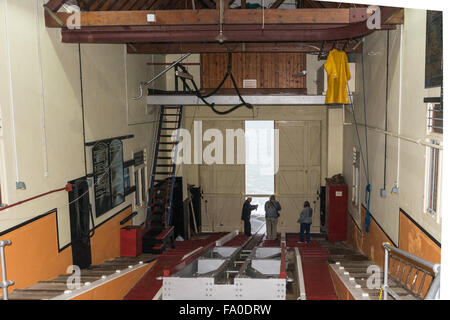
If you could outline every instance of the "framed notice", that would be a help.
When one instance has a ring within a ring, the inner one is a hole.
[[[427,11],[426,28],[426,52],[425,75],[425,88],[437,87],[442,85],[443,73],[443,34],[442,15],[442,11]]]
[[[94,145],[92,151],[94,186],[94,191],[96,215],[98,217],[125,201],[124,182],[123,159],[123,148],[121,140],[116,139],[108,142],[100,142]]]
[[[109,144],[102,142],[95,145],[92,150],[92,154],[94,175],[94,187],[95,201],[96,215],[97,217],[103,214],[109,210],[111,206],[111,192],[110,183],[109,160]]]
[[[111,196],[112,208],[124,202],[125,201],[124,188],[123,162],[123,149],[121,140],[112,140],[109,147],[110,157],[110,169],[111,191]]]

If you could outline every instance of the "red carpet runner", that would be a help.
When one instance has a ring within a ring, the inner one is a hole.
[[[298,234],[288,234],[286,237],[287,246],[291,248],[298,247],[301,256],[303,272],[305,284],[306,296],[307,300],[337,300],[337,298],[328,268],[328,262],[327,260],[330,256],[327,250],[323,249],[319,243],[315,240],[313,240],[309,243],[297,243],[299,236]]]
[[[286,245],[290,250],[294,250],[294,247],[298,247],[301,255],[305,286],[307,300],[337,300],[334,288],[329,272],[327,259],[330,257],[329,253],[324,249],[321,246],[316,240],[312,240],[309,244],[303,243],[298,243],[299,238],[299,234],[286,234]],[[262,243],[264,247],[275,247],[280,246],[280,234],[277,240],[272,241],[266,240]]]

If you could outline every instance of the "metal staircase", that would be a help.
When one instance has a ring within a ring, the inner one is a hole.
[[[143,238],[143,252],[148,253],[162,253],[166,248],[170,241],[173,246],[174,236],[174,229],[171,225],[172,208],[176,169],[176,158],[178,146],[179,130],[181,126],[182,114],[182,106],[161,106],[159,122],[156,140],[153,166],[149,191],[149,200],[148,204],[145,231]]]

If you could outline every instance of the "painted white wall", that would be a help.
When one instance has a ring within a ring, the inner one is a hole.
[[[369,148],[369,164],[368,168],[372,191],[370,212],[394,241],[398,241],[399,207],[404,210],[439,241],[441,233],[440,222],[424,212],[425,154],[425,147],[408,141],[388,136],[387,141],[386,166],[386,199],[379,195],[384,183],[384,145],[385,135],[368,128],[367,137]],[[390,32],[390,45],[387,131],[414,139],[426,139],[426,106],[423,102],[423,97],[439,96],[439,88],[425,89],[425,39],[426,10],[405,9],[405,20],[402,39],[400,27]],[[373,33],[365,38],[365,47],[364,52],[367,122],[369,126],[385,130],[386,65],[387,31],[380,31]],[[347,181],[352,182],[352,146],[359,146],[355,126],[347,124],[344,128],[344,173]],[[362,56],[357,55],[356,75],[355,112],[357,122],[364,124],[364,112],[362,78]],[[358,127],[362,148],[361,154],[366,158],[366,137],[363,125]],[[366,180],[365,171],[361,161],[361,198],[364,203]],[[397,180],[397,173],[400,191],[398,195],[389,193]],[[361,216],[358,208],[350,207],[351,213],[358,222]],[[353,115],[347,111],[345,115],[346,122],[353,122]],[[402,43],[403,58],[400,57]],[[400,68],[403,74],[400,79]],[[398,166],[398,153],[400,157]]]
[[[185,67],[188,71],[193,76],[198,88],[201,88],[201,70],[200,65],[186,65]],[[175,90],[175,72],[173,68],[172,70],[168,71],[166,75],[166,84],[167,90]],[[192,54],[180,63],[200,63],[201,58],[201,54]],[[185,53],[181,54],[167,54],[165,57],[165,63],[172,63],[182,57]],[[183,89],[181,80],[179,80],[179,90]],[[193,88],[190,81],[187,79],[187,83]]]
[[[327,177],[330,178],[334,175],[343,173],[343,135],[344,131],[343,126],[342,108],[328,108],[327,113],[328,117],[327,138]]]
[[[11,204],[65,185],[68,181],[85,175],[83,145],[80,70],[78,44],[61,44],[60,29],[47,29],[44,24],[43,0],[1,0],[0,5],[0,104],[1,115],[0,155],[2,199],[4,203]],[[145,100],[135,101],[130,98],[138,94],[138,82],[147,80],[162,67],[150,68],[145,63],[153,61],[165,61],[165,57],[160,55],[127,55],[124,45],[94,45],[81,44],[81,64],[83,83],[86,142],[132,134],[135,138],[124,140],[124,161],[131,159],[133,152],[146,148],[150,165],[152,161],[154,122],[155,114],[148,115]],[[62,191],[0,212],[0,232],[55,208],[58,209],[59,239],[61,247],[70,242],[70,230],[67,192]],[[16,172],[12,122],[12,108],[14,112],[19,180],[26,182],[26,190],[16,190]],[[124,207],[135,202],[133,195],[128,195],[125,203],[94,220],[98,224]],[[145,219],[145,207],[140,207],[133,222],[140,223]],[[87,148],[88,174],[91,170],[91,148]],[[160,90],[165,88],[164,76],[156,85]],[[48,176],[45,176],[45,154],[48,161]],[[8,60],[8,46],[10,50],[11,65]],[[39,41],[41,54],[37,54]],[[43,137],[48,147],[44,148]],[[42,127],[45,123],[45,136]]]

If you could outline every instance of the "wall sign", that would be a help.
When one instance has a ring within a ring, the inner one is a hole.
[[[123,159],[122,144],[121,140],[113,140],[110,144],[109,153],[110,151],[110,168],[111,186],[112,208],[124,202],[125,198],[124,193],[124,187],[123,164]]]
[[[108,142],[100,142],[95,145],[92,150],[94,185],[96,216],[98,217],[125,201],[124,188],[123,165],[123,146],[121,140],[116,139]]]
[[[427,11],[426,32],[426,48],[425,81],[425,88],[436,87],[442,85],[443,73],[442,63],[443,55],[443,34],[442,15],[442,11]]]

